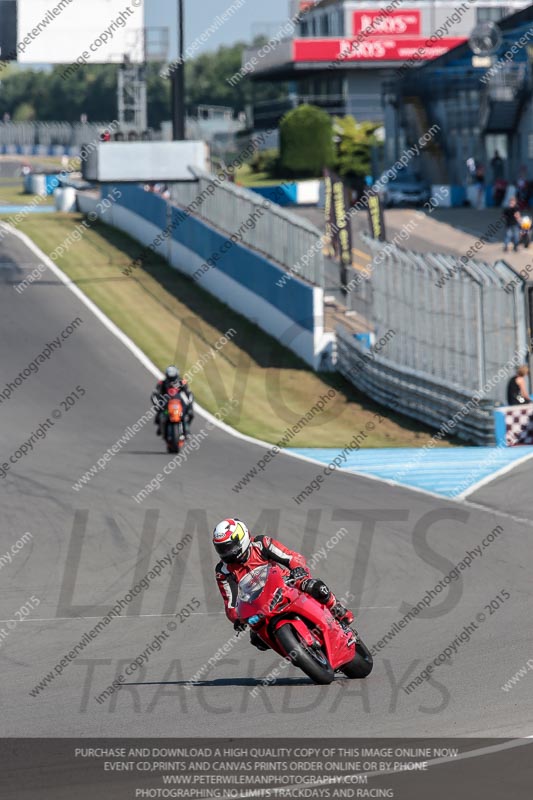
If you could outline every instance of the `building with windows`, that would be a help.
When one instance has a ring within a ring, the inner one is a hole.
[[[422,156],[423,172],[431,182],[455,185],[459,191],[454,203],[460,203],[469,178],[467,160],[484,166],[486,184],[490,187],[498,177],[514,182],[520,175],[530,181],[533,177],[533,5],[498,22],[499,42],[493,52],[476,54],[466,42],[423,66],[410,67],[384,87],[384,109],[386,133],[386,161],[393,163],[401,152],[433,125],[439,125],[439,135]],[[498,163],[493,161],[497,151],[499,156]]]
[[[275,127],[283,113],[301,103],[313,103],[333,114],[351,114],[360,120],[384,121],[383,88],[401,74],[402,65],[416,58],[415,73],[421,64],[442,56],[456,46],[466,42],[478,24],[488,20],[497,21],[528,5],[525,0],[398,0],[290,0],[289,12],[294,22],[293,31],[288,37],[261,47],[247,49],[244,55],[242,73],[248,75],[252,81],[289,81],[289,99],[281,103],[267,102],[253,106],[254,127],[261,129]]]

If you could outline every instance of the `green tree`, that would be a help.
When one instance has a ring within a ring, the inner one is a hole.
[[[280,161],[281,167],[285,174],[306,177],[316,177],[321,176],[323,168],[333,164],[335,157],[332,120],[328,113],[317,107],[303,104],[285,114],[280,123]]]
[[[286,83],[254,82],[247,75],[233,86],[227,81],[241,70],[245,48],[250,46],[243,42],[239,42],[231,46],[220,46],[216,51],[205,53],[186,63],[186,99],[189,112],[194,107],[201,104],[230,106],[237,113],[244,110],[248,103],[282,99],[287,96],[287,87]],[[265,40],[257,37],[253,42],[254,47],[263,44]]]
[[[358,124],[353,116],[347,115],[346,117],[334,117],[334,131],[337,142],[337,154],[335,162],[335,167],[340,176],[350,179],[360,178],[371,173],[371,148],[378,143],[374,133],[380,127],[380,123],[364,121]]]
[[[16,122],[23,122],[35,120],[36,116],[35,108],[31,104],[27,102],[23,102],[17,106],[12,116],[12,120]]]
[[[119,65],[113,64],[95,65],[76,65],[67,73],[68,65],[58,65],[47,71],[7,67],[2,74],[0,88],[0,117],[7,112],[13,117],[19,105],[26,103],[34,108],[37,119],[43,121],[62,120],[72,122],[78,121],[81,114],[87,114],[90,121],[114,120],[117,115],[117,85]],[[189,113],[200,104],[230,106],[236,114],[244,110],[247,104],[264,100],[275,100],[286,96],[286,84],[259,83],[255,84],[246,76],[233,87],[228,81],[241,67],[245,43],[240,42],[230,46],[221,46],[215,51],[202,54],[186,63],[186,102]],[[160,76],[162,63],[149,63],[146,68],[148,107],[148,125],[158,129],[162,121],[171,119],[171,82]]]

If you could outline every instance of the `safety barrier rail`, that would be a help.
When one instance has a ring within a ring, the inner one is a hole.
[[[524,280],[502,260],[493,265],[469,258],[435,253],[418,253],[366,238],[372,257],[367,279],[368,318],[372,320],[376,338],[388,331],[383,346],[369,348],[355,338],[342,326],[337,331],[337,369],[362,391],[388,406],[437,428],[460,412],[453,430],[447,432],[480,444],[494,442],[492,409],[506,401],[506,387],[517,366],[527,358],[528,350]]]
[[[434,428],[442,430],[442,439],[452,436],[481,445],[494,444],[493,398],[474,400],[474,392],[460,389],[423,373],[396,365],[388,359],[377,355],[368,360],[368,350],[342,326],[337,326],[337,369],[360,390],[381,404],[397,412],[418,420]]]
[[[171,188],[171,201],[182,208],[186,208],[198,198],[203,200],[193,212],[230,236],[239,234],[239,240],[248,247],[267,256],[290,272],[319,287],[324,287],[324,260],[321,244],[321,231],[306,220],[269,201],[252,191],[238,186],[209,174],[192,169],[197,181],[175,183]]]

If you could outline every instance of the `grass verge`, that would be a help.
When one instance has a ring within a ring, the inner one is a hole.
[[[16,185],[12,185],[8,183],[4,183],[0,184],[0,206],[16,205],[19,206],[35,206],[40,207],[49,206],[52,210],[54,206],[54,200],[52,196],[43,196],[24,193],[22,186],[20,182]]]
[[[239,404],[226,422],[244,433],[272,442],[279,441],[286,429],[306,414],[321,396],[333,388],[336,394],[320,414],[292,439],[291,446],[343,447],[370,421],[378,422],[365,440],[364,447],[421,446],[432,433],[430,429],[382,408],[359,393],[339,375],[327,373],[315,374],[306,364],[253,324],[203,290],[199,284],[185,277],[153,253],[129,278],[121,273],[140,253],[142,246],[126,235],[104,224],[97,223],[57,261],[59,267],[162,369],[175,361],[184,372],[196,369],[190,384],[199,403],[213,413],[233,396]],[[51,253],[83,218],[78,214],[45,214],[26,218],[19,227],[46,253]],[[236,332],[212,359],[205,360],[211,349],[230,328]]]

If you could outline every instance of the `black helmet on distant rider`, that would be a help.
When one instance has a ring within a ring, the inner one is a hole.
[[[168,385],[174,387],[178,385],[180,381],[180,375],[179,371],[177,367],[173,365],[168,366],[165,373]]]

